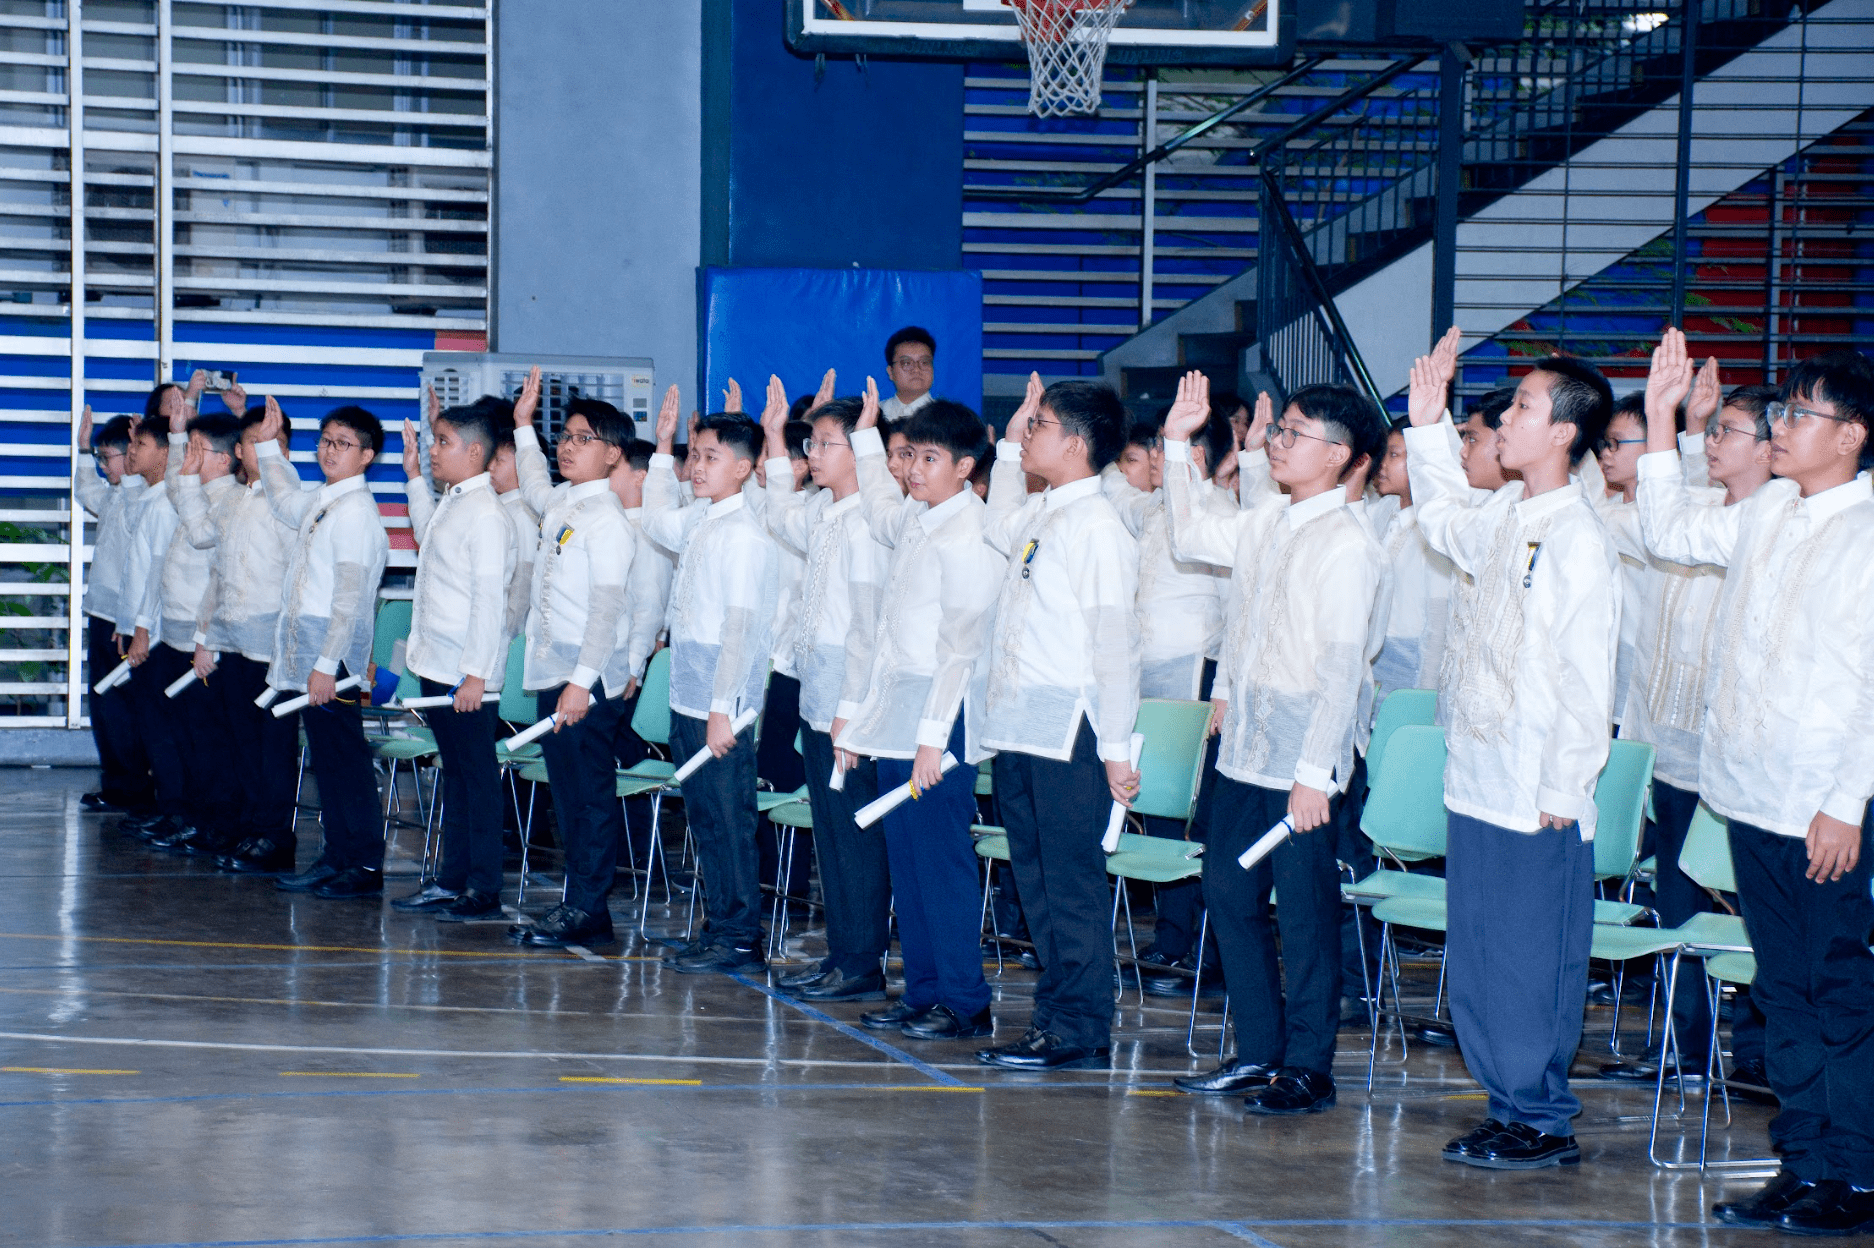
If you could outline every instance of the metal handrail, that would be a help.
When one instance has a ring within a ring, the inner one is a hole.
[[[1316,306],[1315,310],[1326,319],[1331,330],[1331,341],[1362,390],[1376,403],[1383,402],[1383,398],[1326,285],[1325,280],[1307,247],[1305,237],[1283,198],[1272,174],[1266,168],[1261,175],[1263,193],[1262,202],[1269,218],[1273,220],[1287,253],[1287,262],[1295,266]]]

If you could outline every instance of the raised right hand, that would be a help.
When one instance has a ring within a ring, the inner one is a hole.
[[[92,410],[90,406],[85,405],[83,412],[78,437],[78,444],[83,449],[90,449],[93,424]]]
[[[534,366],[530,371],[515,402],[513,416],[515,427],[531,426],[538,406],[541,386],[541,376],[539,366]]]
[[[670,454],[674,444],[674,437],[680,417],[680,390],[675,383],[667,389],[660,406],[654,429],[658,453]]]
[[[1165,418],[1163,433],[1165,438],[1170,441],[1187,442],[1194,433],[1203,426],[1209,415],[1209,378],[1199,370],[1191,370],[1179,379],[1175,399]]]
[[[407,480],[417,481],[421,476],[419,441],[419,434],[415,423],[407,419],[403,423],[403,438],[402,461]]]
[[[271,395],[265,399],[265,412],[263,419],[256,432],[256,442],[263,443],[279,439],[284,429],[284,415],[276,400]]]
[[[867,429],[876,427],[880,413],[880,403],[877,385],[874,377],[868,376],[862,400],[862,409],[855,428]]]
[[[1669,439],[1676,433],[1676,418],[1678,407],[1692,387],[1693,371],[1682,330],[1669,326],[1662,334],[1660,345],[1653,351],[1651,365],[1645,389],[1645,409],[1650,445],[1657,427],[1666,431],[1661,441]]]
[[[1409,422],[1416,427],[1436,424],[1447,410],[1450,384],[1454,376],[1463,333],[1454,325],[1443,335],[1430,354],[1416,358],[1411,370],[1408,403]]]

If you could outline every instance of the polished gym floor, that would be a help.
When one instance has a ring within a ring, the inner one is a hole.
[[[1172,1092],[1170,1078],[1215,1064],[1217,1003],[1207,1001],[1192,1055],[1176,1002],[1122,1002],[1112,1070],[1041,1077],[990,1071],[970,1061],[974,1043],[924,1044],[857,1028],[858,1005],[815,1010],[786,1002],[757,977],[675,976],[637,941],[628,880],[613,901],[627,943],[591,954],[517,951],[498,924],[443,926],[371,903],[300,898],[138,845],[77,804],[96,776],[81,770],[0,770],[0,1095],[6,1243],[25,1245],[578,1245],[606,1235],[669,1245],[1057,1245],[1086,1248],[1174,1245],[1609,1245],[1771,1242],[1770,1235],[1712,1224],[1708,1205],[1762,1180],[1653,1168],[1646,1154],[1651,1091],[1581,1079],[1583,1166],[1525,1174],[1492,1174],[1440,1161],[1439,1146],[1481,1117],[1481,1099],[1452,1051],[1413,1044],[1407,1061],[1384,1049],[1374,1096],[1364,1095],[1367,1031],[1343,1031],[1339,1108],[1301,1121],[1246,1118],[1236,1098],[1200,1099]],[[1713,1157],[1760,1155],[1768,1111],[1740,1105],[1731,1128],[1713,1131]],[[996,979],[999,1036],[1024,1027],[1033,976],[1011,963]],[[1611,1011],[1595,1009],[1577,1071],[1589,1073],[1605,1053]],[[1695,1156],[1698,1101],[1666,1128],[1674,1142],[1689,1123]],[[818,949],[811,931],[789,944],[796,963]],[[302,861],[311,858],[317,831],[302,823]],[[657,904],[652,928],[679,924]]]

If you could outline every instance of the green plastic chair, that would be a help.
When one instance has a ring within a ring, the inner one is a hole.
[[[1385,747],[1385,764],[1377,778],[1369,774],[1371,784],[1360,827],[1383,856],[1400,863],[1444,857],[1447,831],[1443,776],[1446,758],[1443,730],[1435,726],[1408,724],[1394,730]]]
[[[1435,690],[1399,689],[1389,694],[1382,702],[1376,715],[1365,756],[1369,787],[1381,768],[1387,746],[1396,730],[1407,725],[1434,726],[1438,694]]]
[[[371,661],[381,667],[387,667],[392,663],[396,642],[408,639],[411,630],[413,614],[413,601],[404,599],[386,599],[379,602],[374,627]]]
[[[1608,759],[1598,779],[1595,796],[1597,819],[1594,843],[1594,874],[1597,882],[1629,880],[1635,871],[1648,805],[1656,753],[1654,745],[1636,740],[1616,739],[1611,742]]]

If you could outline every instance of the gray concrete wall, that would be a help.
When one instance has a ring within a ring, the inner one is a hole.
[[[494,287],[491,349],[507,352],[652,357],[660,386],[673,380],[689,388],[696,373],[696,275],[700,243],[702,18],[697,4],[654,5],[603,0],[502,0],[496,34],[496,155],[494,201]]]

